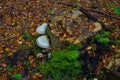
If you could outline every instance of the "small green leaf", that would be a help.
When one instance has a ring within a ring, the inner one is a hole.
[[[14,71],[14,67],[8,67],[8,71]]]
[[[17,79],[23,78],[22,77],[22,75],[20,74],[13,74],[13,77]]]
[[[26,33],[26,37],[29,39],[32,39],[33,38],[31,34],[30,33]]]
[[[115,8],[114,11],[116,14],[120,15],[120,9],[119,8]]]

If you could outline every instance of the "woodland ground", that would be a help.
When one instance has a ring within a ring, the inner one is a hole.
[[[62,0],[59,0],[11,0],[0,0],[0,80],[17,80],[14,78],[22,78],[22,80],[41,80],[42,74],[38,69],[37,65],[45,59],[41,59],[43,60],[37,58],[36,56],[41,50],[36,44],[35,40],[38,35],[36,32],[36,28],[48,20],[52,11],[59,11],[59,10],[72,8],[72,7],[60,4],[54,3],[52,2],[57,2]],[[93,53],[95,53],[93,55],[99,52],[103,55],[100,57],[98,57],[106,62],[100,61],[96,63],[95,61],[97,59],[93,57],[95,56],[88,56],[88,51],[87,54],[83,55],[78,59],[80,60],[82,59],[85,63],[85,60],[81,58],[86,57],[92,59],[91,63],[94,63],[92,67],[96,65],[98,74],[103,65],[108,65],[108,63],[114,59],[112,56],[117,54],[117,58],[120,58],[120,8],[120,1],[118,0],[111,1],[109,0],[107,2],[101,1],[96,2],[96,0],[88,0],[87,2],[83,0],[63,0],[61,1],[63,2],[70,3],[74,3],[77,5],[81,4],[80,5],[86,9],[90,11],[91,15],[92,14],[105,24],[110,30],[110,34],[104,37],[111,39],[110,43],[106,43],[109,45],[105,45],[94,42],[86,47],[86,48],[90,48],[90,47],[94,48]],[[79,79],[81,80],[85,80],[86,76],[90,80],[94,77],[90,73],[88,76],[86,70],[90,70],[86,68],[83,69],[84,72],[82,78]],[[103,80],[112,80],[108,78],[106,77],[105,76]],[[98,75],[93,75],[96,77],[100,79],[101,80]],[[96,10],[98,12],[96,12],[92,10]],[[89,51],[91,55],[92,52],[90,51]],[[105,33],[101,33],[100,35],[101,35]],[[86,66],[86,64],[82,66]],[[81,75],[82,74],[78,75],[81,76]]]

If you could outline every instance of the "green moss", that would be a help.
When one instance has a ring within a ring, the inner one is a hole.
[[[43,80],[48,80],[46,79],[53,80],[67,80],[65,79],[70,80],[68,79],[72,78],[76,79],[77,78],[77,74],[81,73],[82,69],[81,71],[81,65],[79,61],[76,59],[78,58],[80,54],[79,51],[72,49],[74,50],[65,49],[67,50],[63,50],[55,51],[56,52],[52,53],[52,57],[51,58],[47,63],[43,63],[42,65],[42,63],[38,65],[39,71],[41,71],[43,74]]]
[[[69,44],[67,48],[70,50],[79,50],[77,49],[84,47],[82,45],[70,44],[70,46]]]

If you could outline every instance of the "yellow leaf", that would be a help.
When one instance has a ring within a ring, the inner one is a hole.
[[[12,23],[12,25],[15,25],[15,23]]]
[[[112,45],[112,48],[115,48],[115,45]]]
[[[13,53],[17,51],[16,50],[12,50]]]
[[[4,53],[4,51],[2,50],[0,50],[0,53]]]
[[[32,35],[35,36],[37,35],[37,32],[32,32]]]
[[[5,49],[7,52],[11,50],[9,48],[5,48]]]
[[[46,21],[48,19],[45,18],[42,20]]]
[[[3,63],[2,64],[1,63],[2,67],[6,67],[7,65]]]
[[[66,40],[70,42],[70,43],[74,41],[72,40],[76,39],[73,37],[69,37],[71,38],[66,38]]]
[[[88,50],[92,49],[92,46],[88,46],[87,48]]]
[[[66,32],[63,36],[63,38],[66,38],[67,37]]]
[[[77,39],[73,42],[73,44],[77,44],[81,42],[79,41],[81,40]]]
[[[31,24],[31,26],[34,25],[34,22],[31,22],[30,26]]]
[[[18,44],[22,44],[22,41],[18,41]]]
[[[59,40],[62,41],[64,40],[64,37],[60,37]]]
[[[13,53],[11,52],[9,52],[8,56],[12,56]]]

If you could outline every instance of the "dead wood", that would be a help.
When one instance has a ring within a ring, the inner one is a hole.
[[[82,7],[77,7],[77,5],[69,3],[63,2],[55,2],[58,4],[64,4],[62,5],[70,6],[74,8],[78,8],[78,10],[79,10],[84,14],[88,17],[87,18],[92,20],[96,22],[100,22],[100,23],[102,26],[103,30],[109,31],[112,32],[110,28],[109,30],[109,26],[108,28],[103,22],[98,20],[97,17],[96,17],[89,12],[89,11],[93,11],[98,13],[106,15],[112,18],[118,19],[118,20],[120,19],[114,16],[110,15],[109,15],[106,13],[99,12],[94,10],[90,10],[89,8],[89,10]]]
[[[111,14],[106,12],[101,12],[96,10],[90,9],[86,9],[88,10],[96,13],[101,14],[105,16],[119,20],[120,20],[120,17],[117,17]]]

